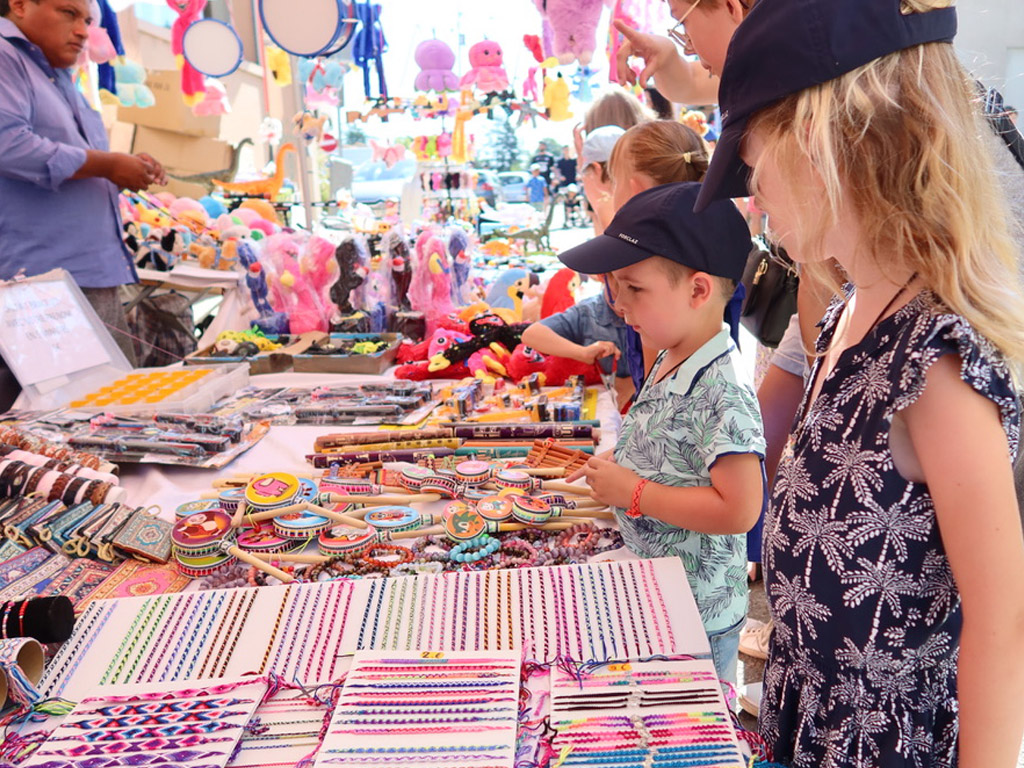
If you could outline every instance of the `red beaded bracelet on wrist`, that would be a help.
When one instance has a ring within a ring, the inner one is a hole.
[[[641,496],[644,488],[649,481],[648,479],[640,479],[637,483],[633,491],[631,504],[624,514],[631,518],[638,518],[642,516],[640,509]]]

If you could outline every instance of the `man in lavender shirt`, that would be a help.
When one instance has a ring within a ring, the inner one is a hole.
[[[119,189],[139,190],[166,181],[162,166],[150,156],[109,152],[108,139],[100,116],[74,86],[70,71],[86,43],[91,13],[88,0],[0,0],[0,278],[9,279],[22,272],[29,277],[61,266],[72,275],[131,362],[135,359],[118,293],[119,285],[137,282],[134,266],[122,241],[118,197]]]

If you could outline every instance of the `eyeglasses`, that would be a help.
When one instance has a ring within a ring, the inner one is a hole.
[[[685,54],[690,55],[694,54],[695,52],[689,37],[685,30],[685,22],[688,17],[700,3],[700,0],[696,0],[693,4],[682,16],[673,27],[668,30],[668,36],[678,45],[682,46]]]

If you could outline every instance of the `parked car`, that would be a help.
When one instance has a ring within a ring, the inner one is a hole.
[[[504,190],[498,174],[493,171],[484,169],[477,169],[477,183],[475,189],[476,196],[483,198],[487,205],[493,208],[497,207],[498,203],[505,200]]]
[[[371,204],[391,199],[401,200],[406,187],[417,178],[417,163],[414,157],[408,155],[390,168],[382,161],[368,161],[355,168],[352,187],[352,195],[356,202]]]
[[[520,171],[511,171],[498,174],[498,176],[505,199],[508,202],[524,203],[529,201],[527,184],[531,176],[529,173]]]

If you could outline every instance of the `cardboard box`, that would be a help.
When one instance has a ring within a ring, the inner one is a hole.
[[[181,90],[181,76],[177,70],[153,70],[148,73],[146,83],[153,92],[156,104],[151,108],[118,107],[118,121],[190,135],[217,138],[220,132],[220,116],[196,117],[184,102]]]
[[[299,335],[298,340],[275,351],[262,353],[250,358],[232,357],[209,357],[210,352],[214,349],[213,344],[188,355],[184,360],[185,365],[199,365],[226,364],[248,362],[250,375],[256,375],[282,372],[291,368],[293,363],[293,356],[306,351],[314,342],[326,336],[323,332],[312,332]]]
[[[108,127],[109,149],[113,152],[131,153],[134,141],[135,126],[128,123],[114,122]]]
[[[394,333],[366,334],[343,334],[331,333],[330,338],[334,343],[349,339],[355,340],[383,338],[389,345],[373,355],[349,355],[295,354],[293,358],[294,372],[367,374],[376,375],[381,374],[394,363],[397,353],[397,349],[403,338],[402,334]]]
[[[230,144],[212,138],[198,137],[143,126],[139,126],[135,130],[132,152],[136,154],[143,152],[150,154],[163,165],[169,174],[184,175],[224,171],[224,175],[229,175],[234,150]]]
[[[167,192],[177,197],[185,197],[197,200],[209,194],[211,190],[207,187],[198,183],[183,182],[173,178],[168,178],[168,184],[161,186],[153,185],[146,190],[150,194],[155,194],[163,192]]]

